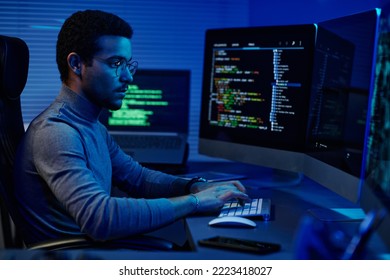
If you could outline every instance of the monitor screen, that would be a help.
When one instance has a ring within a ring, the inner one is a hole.
[[[105,110],[101,115],[100,120],[105,126],[116,142],[122,149],[126,153],[145,166],[161,169],[173,165],[182,165],[186,162],[188,155],[189,112],[190,90],[190,83],[191,71],[184,69],[139,69],[134,76],[132,82],[128,85],[120,110]]]
[[[122,106],[119,110],[106,112],[102,115],[101,120],[110,130],[119,131],[164,132],[171,132],[188,134],[190,83],[190,70],[146,69],[139,69],[134,76],[134,80],[128,87]]]
[[[370,120],[366,148],[367,148],[365,166],[365,177],[361,199],[361,207],[366,211],[383,209],[389,213],[390,209],[390,144],[389,140],[390,134],[390,129],[389,125],[390,117],[390,101],[389,97],[390,91],[390,83],[389,85],[390,75],[389,69],[390,61],[390,4],[381,9],[381,13],[379,27],[379,35],[376,56],[376,63],[374,85],[371,101]],[[388,213],[378,230],[381,236],[389,249],[390,247],[390,219]]]
[[[312,74],[313,58],[317,29],[315,24],[301,25],[219,29],[208,30],[206,34],[200,128],[199,150],[201,154],[265,166],[288,171],[301,172],[303,167],[302,153],[305,147]]]
[[[374,58],[378,20],[378,11],[374,9],[363,12],[329,20],[318,23],[318,31],[313,72],[311,105],[309,121],[305,175],[356,204],[359,201],[363,166],[363,152],[368,114],[370,93],[373,86]]]

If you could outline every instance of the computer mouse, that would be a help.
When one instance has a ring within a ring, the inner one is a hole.
[[[256,227],[256,223],[249,219],[243,217],[233,216],[226,216],[224,217],[218,217],[214,219],[212,219],[209,223],[210,226],[233,227],[245,227],[252,228]]]

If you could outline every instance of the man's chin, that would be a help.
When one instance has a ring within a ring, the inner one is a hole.
[[[109,110],[116,111],[120,109],[121,109],[122,105],[122,101],[120,104],[115,104],[117,103],[111,104],[105,104],[105,108],[106,106]]]

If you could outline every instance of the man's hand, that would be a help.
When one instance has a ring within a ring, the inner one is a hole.
[[[225,203],[230,200],[235,199],[241,201],[245,201],[250,200],[248,196],[245,192],[245,187],[238,181],[231,181],[227,182],[221,182],[202,184],[208,186],[203,189],[195,194],[199,200],[199,208],[196,210],[199,212],[204,212],[217,211],[222,208]]]
[[[219,186],[229,185],[233,185],[239,190],[242,192],[246,192],[246,190],[245,188],[240,181],[236,180],[231,180],[233,181],[214,182],[209,182],[205,183],[199,182],[201,183],[195,183],[191,188],[191,193],[197,193],[201,191],[205,190],[212,187]]]

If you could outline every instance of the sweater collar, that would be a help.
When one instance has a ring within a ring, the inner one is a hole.
[[[60,93],[57,100],[63,102],[69,106],[71,110],[72,110],[78,115],[83,118],[94,122],[98,121],[102,108],[94,104],[87,99],[78,94],[65,85],[63,84],[61,88]]]

